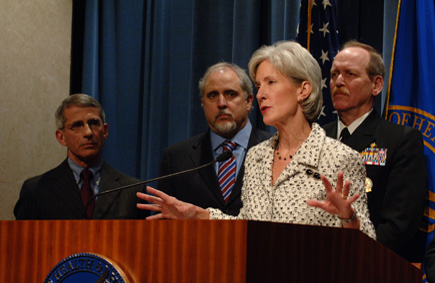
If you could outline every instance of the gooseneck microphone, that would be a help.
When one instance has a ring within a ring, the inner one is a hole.
[[[215,164],[215,163],[224,161],[232,157],[232,151],[225,151],[219,155],[216,159],[210,162],[200,166],[190,169],[155,178],[147,180],[132,184],[127,185],[98,193],[92,196],[85,206],[85,217],[84,217],[86,220],[86,213],[88,209],[91,202],[96,198],[100,196],[116,192],[121,191],[125,189],[140,185],[141,185],[155,181],[166,179],[180,175],[189,173]]]

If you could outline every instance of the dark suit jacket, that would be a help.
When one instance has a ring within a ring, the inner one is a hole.
[[[435,282],[435,238],[433,238],[429,244],[427,248],[426,254],[425,257],[425,270],[427,282]]]
[[[419,130],[392,123],[383,119],[373,110],[372,112],[354,132],[345,143],[360,153],[374,142],[377,148],[387,149],[386,166],[366,165],[367,175],[373,182],[372,191],[368,193],[368,205],[371,219],[376,229],[377,240],[409,261],[421,262],[424,254],[425,237],[418,229],[423,215],[425,196],[427,185],[425,160],[422,136]],[[328,136],[337,138],[337,120],[324,126]]]
[[[214,167],[210,166],[194,172],[165,180],[160,181],[157,188],[175,197],[180,200],[188,202],[204,208],[211,207],[221,209],[225,214],[237,215],[242,206],[241,197],[241,189],[243,181],[244,165],[242,164],[234,187],[227,203],[223,199]],[[169,147],[164,150],[161,163],[161,175],[165,175],[193,168],[207,163],[213,161],[214,157],[211,149],[210,130],[192,138],[181,142]],[[272,134],[253,128],[250,137],[248,144],[248,149],[262,141],[270,138]]]
[[[17,220],[22,219],[84,219],[85,209],[81,199],[79,190],[67,160],[66,160],[57,167],[41,175],[29,179],[24,182],[21,190],[19,199],[14,208],[14,214]],[[136,186],[129,189],[100,196],[97,198],[93,218],[96,219],[142,219],[149,214],[147,211],[136,209],[137,199],[135,193],[138,191],[145,191],[145,186]],[[130,184],[136,183],[141,181],[120,172],[103,161],[101,172],[100,187],[100,192]]]

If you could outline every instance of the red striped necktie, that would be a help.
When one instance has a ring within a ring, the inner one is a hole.
[[[223,197],[226,203],[227,202],[231,193],[235,183],[236,167],[236,163],[234,155],[229,159],[219,163],[218,172],[218,178]],[[222,145],[224,151],[233,151],[237,145],[232,141],[228,141],[223,142]]]

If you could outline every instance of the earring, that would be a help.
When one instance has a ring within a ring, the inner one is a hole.
[[[298,102],[302,102],[302,99],[300,98],[299,97]]]

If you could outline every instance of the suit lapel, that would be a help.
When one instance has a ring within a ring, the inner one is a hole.
[[[241,189],[243,185],[244,168],[244,162],[246,158],[246,153],[242,162],[239,172],[237,176],[236,182],[232,192],[228,200],[228,203],[230,203],[234,200],[239,198],[239,196],[241,193]],[[248,143],[248,150],[252,147],[264,140],[261,137],[262,133],[255,128],[253,126]]]
[[[324,128],[326,132],[326,135],[335,139],[336,139],[337,135],[337,120],[335,121],[330,123],[326,125],[325,126]]]
[[[351,147],[359,152],[363,151],[365,148],[369,147],[371,143],[376,142],[376,137],[374,134],[381,118],[377,114],[374,109],[371,114],[366,118],[360,126],[356,129],[345,143]]]
[[[52,173],[48,175],[48,184],[44,183],[44,187],[51,189],[43,192],[48,194],[50,198],[59,203],[61,203],[70,211],[72,215],[79,219],[84,217],[84,205],[82,202],[77,184],[72,171],[66,159],[66,160],[57,167]]]
[[[202,139],[199,139],[198,143],[192,146],[192,151],[190,157],[192,162],[195,167],[205,164],[214,160],[214,157],[211,148],[211,143],[209,129],[204,135]],[[223,204],[224,200],[220,189],[217,177],[214,166],[209,166],[198,171],[200,175],[207,187],[207,189],[211,190],[217,199]]]
[[[99,192],[103,192],[109,190],[120,187],[119,181],[119,176],[111,173],[115,170],[107,164],[108,163],[103,162],[100,179]],[[93,218],[99,219],[110,209],[115,199],[117,199],[121,193],[121,191],[117,191],[119,192],[115,192],[107,194],[98,198],[96,202],[96,206]]]

